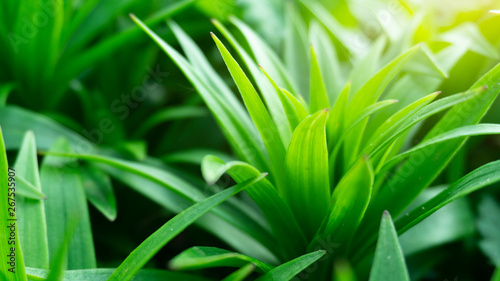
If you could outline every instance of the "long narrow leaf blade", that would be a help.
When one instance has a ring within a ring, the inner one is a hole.
[[[395,223],[399,233],[402,233],[418,223],[432,214],[442,207],[455,200],[477,190],[500,181],[500,160],[486,164],[466,175],[434,197],[420,206],[416,208],[407,215],[397,219]]]
[[[222,249],[211,247],[192,247],[182,252],[171,260],[168,265],[171,270],[195,270],[216,267],[240,267],[246,264],[251,263],[257,266],[258,269],[263,272],[268,272],[275,267],[248,256]]]
[[[321,250],[307,254],[306,254],[288,262],[281,265],[270,271],[256,280],[257,281],[268,281],[281,280],[286,281],[291,279],[314,262],[321,258],[325,253],[325,251]]]
[[[328,111],[321,111],[304,120],[296,129],[292,137],[286,156],[286,175],[287,183],[286,188],[282,189],[283,196],[290,206],[300,225],[303,229],[307,237],[312,238],[320,226],[323,219],[327,212],[329,204],[330,191],[326,137],[325,126],[328,115]]]
[[[108,279],[110,281],[124,281],[131,280],[144,265],[166,244],[204,214],[208,212],[215,207],[239,192],[264,178],[265,174],[259,176],[218,193],[208,198],[203,200],[182,212],[170,220],[144,241],[131,253],[113,273]]]
[[[27,198],[19,197],[17,201],[17,210],[19,234],[20,240],[23,247],[23,252],[25,259],[25,265],[31,267],[43,268],[48,269],[49,265],[49,254],[47,238],[47,230],[44,205],[44,200],[38,200]],[[38,168],[37,153],[34,134],[28,131],[25,136],[19,153],[16,160],[14,167],[18,174],[25,179],[38,191],[42,190]]]
[[[285,150],[282,140],[277,127],[273,121],[262,101],[252,84],[238,64],[217,37],[213,33],[212,35],[227,66],[242,96],[246,106],[261,135],[268,152],[271,163],[271,176],[276,181],[276,185],[279,186],[283,185],[284,176],[283,173]]]

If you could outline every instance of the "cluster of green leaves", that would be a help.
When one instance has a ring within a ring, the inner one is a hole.
[[[215,34],[211,34],[241,95],[245,109],[210,65],[200,50],[174,22],[169,23],[184,51],[186,58],[146,27],[140,20],[133,18],[162,48],[193,83],[222,129],[234,152],[243,161],[225,162],[214,156],[206,156],[202,164],[203,175],[208,183],[214,183],[226,172],[238,183],[263,171],[269,171],[269,178],[247,191],[266,219],[279,248],[270,250],[279,260],[286,261],[313,250],[328,247],[326,262],[319,262],[321,269],[311,273],[312,279],[323,280],[329,276],[335,259],[346,258],[356,265],[368,257],[377,236],[378,218],[386,210],[395,215],[400,215],[420,193],[432,183],[470,136],[500,133],[497,124],[478,124],[498,95],[500,66],[496,66],[462,93],[435,100],[439,93],[432,93],[464,54],[470,50],[492,57],[499,56],[491,44],[478,33],[474,25],[459,26],[440,35],[440,41],[452,43],[436,51],[424,43],[411,47],[425,13],[414,16],[398,37],[378,37],[374,43],[359,51],[352,41],[353,31],[343,27],[315,1],[302,1],[314,18],[307,25],[293,6],[289,7],[290,22],[287,31],[284,62],[252,29],[236,18],[229,19],[243,36],[248,49],[220,22],[214,21],[216,27],[234,49],[242,63],[243,69]],[[450,185],[444,190],[396,220],[397,231],[400,235],[453,200],[498,180],[498,162],[493,162],[478,169]],[[408,146],[423,120],[450,109],[425,135],[417,146]],[[351,68],[337,57],[335,50],[346,51],[357,63]],[[453,38],[464,36],[475,42],[467,46],[454,44]],[[385,262],[374,263],[372,272],[383,272],[382,265],[399,270]],[[376,257],[386,256],[384,252],[389,246],[380,246]],[[373,281],[389,276],[373,273]],[[402,100],[395,109],[388,110],[398,100]],[[183,253],[175,261],[182,260]],[[398,270],[404,276],[406,271]]]
[[[125,45],[141,38],[139,28],[129,26],[108,38],[93,43],[110,32],[103,27],[122,11],[141,7],[132,0],[106,4],[102,1],[54,1],[53,14],[26,42],[19,38],[41,10],[38,2],[31,6],[22,1],[2,3],[9,15],[29,15],[2,19],[0,49],[12,55],[0,58],[10,71],[0,71],[1,81],[14,82],[0,86],[0,123],[5,136],[0,132],[0,186],[8,185],[6,150],[19,150],[15,163],[17,191],[17,274],[10,274],[3,263],[0,277],[9,280],[212,280],[198,273],[211,268],[236,267],[224,280],[289,280],[297,276],[303,280],[410,280],[405,257],[470,235],[474,231],[472,210],[463,196],[500,181],[500,161],[493,161],[467,174],[446,178],[444,186],[429,188],[450,163],[454,163],[468,137],[500,134],[500,124],[479,124],[500,92],[500,65],[496,65],[500,40],[495,31],[500,17],[489,14],[479,23],[442,21],[429,27],[425,21],[435,18],[436,7],[421,9],[403,1],[390,11],[391,24],[364,11],[387,12],[387,6],[376,1],[362,1],[365,6],[342,0],[328,10],[318,1],[302,0],[295,3],[268,1],[277,18],[260,15],[254,9],[266,1],[246,3],[261,35],[237,17],[230,17],[230,28],[213,19],[213,24],[233,49],[232,53],[215,34],[211,34],[238,91],[238,96],[226,82],[224,72],[215,69],[187,31],[170,19],[167,24],[172,32],[167,42],[149,28],[193,1],[179,1],[147,17],[145,24],[133,15],[133,20],[158,44],[187,77],[209,109],[238,160],[217,151],[208,156],[206,149],[174,153],[158,158],[147,156],[142,142],[120,143],[109,149],[97,146],[47,117],[51,117],[67,125],[73,123],[63,116],[37,113],[4,103],[12,89],[17,89],[12,101],[30,108],[52,109],[67,92],[76,91],[87,115],[92,116],[94,101],[81,76],[70,85],[69,81]],[[112,222],[117,216],[117,205],[111,177],[176,215],[146,239],[122,262],[112,268],[98,268],[87,201]],[[168,243],[193,223],[233,248],[193,247],[184,251],[169,261],[169,270],[142,269]],[[481,205],[478,228],[482,236],[480,247],[500,269],[496,223],[497,203],[487,197]],[[143,139],[149,130],[164,121],[206,115],[196,102],[155,112],[132,136]],[[198,1],[197,5],[217,18],[233,1],[220,1],[211,9],[212,1]],[[200,164],[204,181],[171,167],[171,163]],[[266,24],[284,28],[282,39],[266,32]],[[220,179],[227,173],[237,183],[228,189]],[[175,36],[186,56],[168,43]],[[4,242],[9,234],[5,228],[0,230],[0,240]],[[457,7],[449,18],[456,19],[463,9]],[[139,65],[146,65],[152,56],[145,54]],[[375,20],[380,33],[368,31]],[[45,152],[39,169],[37,151]],[[6,208],[1,208],[0,221],[7,218]],[[109,90],[119,92],[117,83],[108,85]],[[10,251],[1,244],[0,251],[3,257]],[[499,268],[491,280],[500,278]],[[39,56],[40,48],[50,55]],[[246,196],[234,196],[244,189]],[[0,200],[8,201],[2,192]]]

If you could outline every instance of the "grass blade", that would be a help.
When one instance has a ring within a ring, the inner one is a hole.
[[[320,110],[327,108],[330,108],[328,97],[325,85],[318,60],[313,46],[311,44],[310,51],[310,113],[313,114]]]
[[[410,281],[403,253],[399,243],[396,231],[390,215],[386,210],[382,217],[376,251],[370,274],[369,281]]]
[[[266,281],[281,280],[285,281],[291,279],[314,262],[321,258],[325,253],[325,251],[322,250],[306,254],[288,262],[281,265],[275,268],[264,275],[255,280],[257,281]]]
[[[108,220],[113,221],[116,219],[117,213],[116,199],[110,179],[102,170],[92,165],[82,165],[80,168],[81,177],[86,196],[90,203],[105,216]]]
[[[43,200],[38,200],[20,197],[16,201],[16,208],[18,220],[18,227],[20,242],[23,248],[25,266],[49,269],[49,251],[48,247],[46,219]],[[31,131],[28,131],[25,136],[16,160],[14,167],[17,173],[29,183],[38,191],[42,190],[38,168],[37,151],[35,141],[35,137]]]
[[[287,183],[286,188],[282,189],[282,194],[284,198],[288,203],[298,222],[308,238],[312,238],[320,226],[323,218],[327,213],[329,204],[330,192],[328,163],[325,126],[328,115],[328,111],[321,111],[307,118],[298,126],[293,134],[289,147],[286,154],[286,175]],[[304,209],[309,210],[304,213]]]
[[[276,257],[264,246],[253,237],[252,234],[241,228],[231,220],[218,214],[212,212],[205,215],[194,223],[201,228],[217,237],[239,252],[240,252],[267,262],[277,262]],[[174,213],[180,213],[186,208],[192,205],[193,201],[184,198],[167,189],[164,185],[150,180],[140,175],[129,173],[124,173],[123,170],[107,165],[101,164],[97,164],[98,167],[109,174],[118,181],[129,187],[139,194],[145,197],[149,200]]]
[[[291,133],[287,125],[285,113],[278,96],[274,94],[273,87],[259,69],[256,63],[237,41],[229,31],[220,22],[213,20],[214,24],[234,48],[241,58],[248,69],[260,91],[263,99],[272,119],[276,125],[284,145]],[[232,20],[236,25],[239,22],[233,17]]]
[[[386,88],[389,83],[399,72],[402,68],[412,57],[420,46],[416,46],[401,55],[388,64],[376,74],[357,91],[348,105],[348,113],[346,122],[347,126],[351,125],[353,121],[357,119],[359,114],[368,106],[376,102],[379,97]],[[344,149],[344,153],[346,161],[346,166],[350,166],[358,157],[358,151],[360,143],[367,121],[364,121],[358,128],[347,135]]]
[[[273,269],[274,267],[251,257],[222,249],[211,247],[192,247],[184,251],[170,260],[168,267],[172,270],[196,270],[217,267],[240,267],[249,263],[253,264],[262,272],[267,272]]]
[[[232,196],[264,178],[265,173],[257,177],[220,192],[193,205],[170,220],[144,241],[131,253],[113,273],[108,279],[110,281],[116,280],[121,281],[131,280],[144,265],[166,244],[195,221],[203,215]]]
[[[283,171],[285,155],[285,149],[277,127],[273,121],[262,101],[253,86],[235,60],[216,36],[212,32],[212,36],[242,96],[247,109],[249,112],[261,135],[270,158],[271,166],[271,175],[276,182],[276,186],[282,186],[284,179]]]
[[[231,107],[219,94],[217,89],[211,88],[198,73],[193,66],[188,63],[177,51],[163,40],[151,30],[141,21],[131,14],[132,19],[151,37],[180,68],[196,88],[213,114],[234,151],[238,156],[262,170],[269,170],[269,162],[266,158],[266,152],[258,145],[259,141],[256,133],[255,126],[251,125],[251,122],[245,122],[249,118],[242,115],[240,111],[234,109],[239,107]],[[246,147],[256,147],[259,149],[250,152]]]
[[[374,175],[371,165],[366,157],[362,157],[342,179],[338,185],[336,186],[332,195],[330,211],[328,216],[324,223],[324,225],[320,231],[320,235],[333,237],[329,241],[340,244],[342,248],[346,249],[357,228],[361,222],[371,197]]]
[[[500,181],[500,173],[497,172],[500,170],[500,160],[498,161],[490,162],[471,172],[454,183],[427,202],[416,208],[407,215],[403,216],[396,220],[396,226],[400,234],[407,230],[432,214],[442,207],[455,200],[477,190],[494,183]]]
[[[441,152],[433,157],[417,160],[419,161],[414,163],[416,155],[410,157],[384,186],[370,204],[367,214],[364,219],[367,234],[371,233],[368,229],[374,229],[375,226],[373,222],[374,216],[381,213],[385,207],[396,215],[403,211],[418,194],[433,181],[464,143],[466,139],[465,136],[451,141],[434,145],[434,150]],[[470,98],[452,108],[433,128],[426,136],[423,141],[429,140],[443,132],[449,131],[458,127],[476,124],[479,122],[497,96],[500,90],[500,65],[497,65],[489,72],[473,85],[469,94],[475,92],[478,88],[482,89]],[[357,241],[370,241],[365,237],[358,236]],[[429,107],[446,99],[442,99],[428,105]],[[405,171],[413,171],[405,175]],[[415,167],[415,163],[419,163]]]
[[[207,281],[210,279],[184,273],[171,272],[163,270],[153,269],[141,269],[138,273],[132,280],[135,281],[156,281],[173,280],[196,281]],[[68,270],[64,271],[64,281],[80,281],[84,280],[101,281],[106,281],[115,269],[113,268],[99,268],[95,269],[75,270]],[[45,280],[49,273],[48,270],[33,268],[25,268],[28,274],[29,280],[37,281],[40,280]]]
[[[65,231],[75,220],[77,221],[74,232],[69,242],[68,249],[68,257],[67,261],[68,269],[84,269],[96,267],[96,260],[87,202],[84,189],[76,160],[64,157],[49,155],[44,158],[41,167],[41,176],[42,190],[47,196],[47,200],[45,200],[45,208],[48,238],[49,256],[51,264],[59,250],[61,241],[64,241]],[[50,151],[52,153],[71,153],[71,149],[68,141],[64,139],[58,139]]]
[[[496,124],[476,124],[462,127],[452,130],[437,136],[431,139],[421,143],[402,153],[394,157],[384,164],[382,170],[386,170],[391,168],[399,162],[405,158],[413,154],[418,152],[422,152],[428,155],[433,152],[427,151],[422,151],[437,143],[445,142],[451,140],[462,137],[466,137],[482,135],[489,135],[500,134],[500,125]]]

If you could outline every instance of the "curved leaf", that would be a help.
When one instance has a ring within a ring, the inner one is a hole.
[[[396,220],[395,224],[400,234],[418,223],[429,216],[436,211],[447,204],[458,198],[465,196],[470,193],[499,181],[500,181],[500,160],[498,160],[484,165],[468,174],[457,181],[428,201],[416,208],[407,215],[403,216]]]
[[[482,135],[487,135],[500,134],[500,125],[496,124],[478,124],[474,125],[465,126],[446,132],[431,139],[421,143],[402,153],[394,157],[384,164],[382,169],[386,170],[391,168],[403,159],[415,153],[420,152],[425,149],[434,144],[451,140],[462,137],[466,137]],[[423,152],[428,155],[432,152]]]
[[[306,254],[279,266],[270,271],[257,279],[255,281],[268,281],[281,280],[286,281],[291,279],[305,269],[314,262],[321,258],[326,252],[322,250]]]
[[[123,281],[131,280],[144,265],[166,244],[199,218],[206,213],[232,196],[264,178],[266,174],[262,174],[256,177],[220,192],[195,204],[174,217],[161,227],[138,246],[120,265],[111,275],[108,279],[110,281],[116,280]]]
[[[48,269],[49,265],[49,252],[47,238],[47,229],[44,205],[44,200],[38,200],[20,197],[16,201],[18,224],[19,238],[23,248],[24,262],[26,266],[42,268]],[[25,135],[14,166],[16,173],[16,178],[18,174],[35,188],[35,190],[41,192],[42,189],[39,175],[35,135],[29,130]]]
[[[276,125],[273,121],[262,101],[252,84],[238,64],[217,37],[212,32],[212,36],[242,96],[246,107],[250,114],[260,133],[270,158],[271,166],[271,176],[275,181],[277,186],[282,186],[284,178],[283,172],[285,149],[280,134]]]
[[[197,281],[207,281],[210,279],[184,273],[171,272],[163,270],[153,269],[141,269],[131,281],[155,281],[174,280]],[[106,281],[115,269],[113,268],[98,268],[96,269],[74,270],[68,270],[64,271],[64,281],[79,281],[83,280],[102,281]],[[26,271],[30,280],[45,280],[49,273],[48,270],[27,267]]]
[[[298,222],[308,238],[312,238],[320,226],[322,221],[328,210],[330,193],[329,177],[325,126],[329,111],[325,110],[317,113],[309,117],[299,124],[292,136],[291,141],[286,154],[286,178],[287,182],[286,187],[280,190],[284,198],[288,203]]]
[[[267,272],[274,268],[274,266],[269,265],[251,257],[226,250],[212,247],[192,247],[184,251],[169,261],[168,267],[172,270],[194,270],[217,267],[240,267],[250,263],[254,264],[261,272]]]
[[[332,195],[331,204],[329,215],[323,224],[320,235],[329,236],[333,236],[330,240],[334,243],[339,243],[343,249],[347,248],[350,241],[361,221],[363,217],[371,197],[374,175],[371,165],[366,157],[362,157],[342,179],[338,185],[336,186]]]

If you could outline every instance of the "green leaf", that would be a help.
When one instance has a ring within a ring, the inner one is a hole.
[[[276,182],[277,187],[283,185],[284,176],[283,173],[285,149],[277,127],[271,118],[264,104],[251,83],[248,79],[243,71],[238,64],[217,37],[212,32],[212,36],[241,94],[247,109],[249,112],[260,133],[270,158],[271,166],[271,176]]]
[[[311,44],[310,51],[310,113],[313,114],[320,110],[327,108],[330,108],[330,106],[326,89],[318,60],[313,46]]]
[[[260,66],[260,68],[265,75],[273,86],[276,92],[279,97],[285,111],[290,127],[290,130],[292,133],[297,126],[303,119],[303,115],[299,117],[299,113],[296,108],[293,101],[289,98],[287,94],[281,89],[278,86],[265,70]],[[286,139],[288,140],[284,140],[287,145],[291,139]],[[300,106],[299,109],[300,111]]]
[[[426,154],[427,156],[431,155],[434,151],[424,150],[435,144],[451,140],[462,137],[466,137],[482,135],[487,135],[500,134],[500,125],[494,124],[478,124],[474,125],[464,126],[444,133],[426,141],[421,143],[402,153],[396,156],[391,159],[384,165],[383,169],[390,169],[400,161],[408,156],[418,152]]]
[[[225,161],[230,161],[234,160],[234,156],[231,156],[223,152],[215,150],[203,148],[195,149],[179,150],[175,152],[169,153],[167,155],[159,157],[163,162],[167,163],[184,163],[193,164],[197,166],[200,166],[204,157],[208,155],[215,155],[219,158],[223,159]]]
[[[281,247],[281,252],[289,259],[296,257],[306,248],[306,239],[289,206],[284,200],[273,185],[266,179],[264,179],[245,190],[248,194],[261,210],[264,216],[271,227],[274,237],[278,237],[277,242]],[[206,181],[210,184],[214,183],[227,171],[235,181],[240,182],[256,176],[261,173],[257,169],[243,162],[233,161],[226,164],[221,160],[214,156],[209,155],[204,158],[202,165],[202,174]]]
[[[203,193],[194,186],[184,180],[173,173],[150,165],[105,156],[93,155],[83,155],[63,153],[57,154],[52,154],[67,157],[73,157],[98,163],[102,163],[121,170],[127,173],[132,173],[168,189],[173,192],[181,198],[191,203],[200,201],[206,197]],[[222,206],[213,210],[216,215],[242,230],[270,249],[273,248],[274,242],[266,229],[253,220],[249,220],[247,216],[241,216],[241,210],[237,213],[234,211],[230,212]]]
[[[390,105],[395,104],[398,100],[386,100],[388,101],[383,101],[375,103],[371,105],[366,108],[359,114],[358,118],[351,123],[348,127],[344,129],[342,134],[335,144],[335,146],[329,158],[331,168],[330,171],[330,176],[333,180],[334,176],[334,170],[333,168],[339,151],[344,141],[349,135],[349,133],[353,130],[370,116],[375,113]],[[344,169],[349,169],[352,165],[344,165]]]
[[[240,267],[250,263],[254,264],[261,272],[267,272],[274,268],[274,267],[251,257],[226,250],[212,247],[192,247],[184,251],[170,260],[168,267],[172,270],[196,270],[217,267]]]
[[[475,233],[475,224],[473,212],[465,197],[452,202],[408,230],[399,237],[400,244],[406,257],[416,254],[447,243],[458,241],[471,236]],[[426,188],[415,200],[407,210],[410,211],[432,198],[444,189],[444,187],[435,187],[431,188]]]
[[[296,85],[290,78],[288,72],[287,72],[283,63],[279,57],[267,43],[253,30],[244,22],[233,16],[228,17],[232,23],[239,29],[250,46],[250,49],[259,65],[268,70],[270,76],[274,78],[277,84],[288,89],[292,92],[296,93]]]
[[[153,269],[141,269],[138,273],[132,280],[135,281],[155,281],[174,280],[197,281],[207,281],[210,279],[184,273],[171,272],[163,270]],[[68,270],[64,271],[64,281],[80,281],[84,280],[101,281],[106,281],[115,269],[113,268],[95,268],[97,269],[73,270]],[[28,274],[29,280],[37,281],[40,280],[45,280],[49,273],[48,270],[33,268],[25,268]]]
[[[48,269],[49,265],[49,252],[47,238],[47,232],[46,219],[44,207],[44,201],[24,197],[19,197],[16,201],[17,222],[20,242],[23,248],[24,262],[26,266]],[[16,173],[22,177],[38,191],[42,190],[38,168],[37,153],[34,134],[28,130],[24,138],[14,166]]]
[[[498,160],[484,165],[471,172],[454,183],[434,197],[405,215],[396,220],[395,224],[400,234],[404,232],[444,206],[458,198],[465,196],[472,192],[494,183],[500,181],[500,173],[497,172],[500,170],[500,160]]]
[[[455,140],[434,145],[434,151],[440,151],[432,157],[423,159],[418,155],[411,156],[396,172],[382,188],[375,198],[371,202],[367,212],[369,215],[365,216],[364,221],[367,235],[372,232],[367,229],[373,229],[375,226],[373,222],[375,214],[380,214],[385,207],[395,214],[398,214],[403,211],[416,196],[433,181],[464,143],[466,138],[462,137]],[[490,106],[497,96],[500,90],[500,65],[498,65],[475,83],[471,88],[469,95],[479,88],[484,89],[474,94],[470,98],[452,108],[433,128],[426,136],[423,141],[429,140],[438,135],[456,128],[473,124],[477,124],[487,111]],[[357,240],[363,243],[370,240],[360,235]],[[435,104],[446,99],[444,98],[428,105],[430,107]],[[414,121],[409,121],[410,124]]]
[[[272,86],[257,66],[255,62],[236,40],[233,36],[220,22],[213,20],[214,25],[219,29],[242,59],[244,64],[245,64],[259,89],[266,106],[276,126],[282,141],[285,146],[287,144],[286,140],[289,139],[291,133],[289,127],[287,125],[285,112],[280,103],[279,97],[275,95]],[[243,24],[238,24],[238,22],[233,16],[232,22],[241,26]],[[237,81],[234,82],[238,85]],[[267,133],[272,134],[273,132]],[[258,129],[258,124],[256,124]]]
[[[320,226],[322,221],[328,210],[330,194],[329,176],[325,126],[328,115],[328,111],[321,111],[309,117],[299,124],[294,132],[286,154],[286,177],[287,183],[285,188],[280,191],[285,199],[288,203],[298,222],[308,238],[312,238]]]
[[[0,227],[0,240],[4,242],[0,244],[0,253],[2,257],[2,261],[0,267],[0,277],[6,281],[22,281],[26,280],[25,268],[23,255],[21,250],[20,241],[18,234],[18,229],[16,221],[10,221],[10,219],[15,220],[16,216],[15,212],[11,215],[9,215],[9,211],[7,207],[13,201],[7,199],[12,197],[15,201],[15,195],[11,196],[6,192],[0,192],[0,201],[3,207],[0,210],[0,220],[4,222],[9,222],[14,223],[16,227],[13,229],[6,227]],[[10,169],[9,169],[5,150],[6,152],[3,136],[2,129],[0,126],[0,185],[6,188],[9,183],[15,182],[15,180],[9,180],[10,176],[9,175]],[[8,264],[7,261],[11,262],[11,248],[15,248],[13,252],[15,256],[15,264]],[[14,235],[13,243],[9,244],[7,242],[11,236],[12,232]],[[13,271],[8,271],[11,267]],[[6,260],[8,256],[10,260]]]
[[[363,217],[371,197],[374,175],[371,165],[366,157],[362,157],[342,179],[339,184],[335,187],[331,198],[331,205],[328,216],[324,223],[320,231],[320,235],[327,236],[331,236],[330,241],[340,244],[343,249],[347,248],[350,241],[361,221]]]
[[[276,259],[270,251],[252,237],[252,233],[240,228],[239,225],[233,223],[233,220],[229,220],[225,217],[212,212],[205,215],[194,223],[199,226],[204,230],[211,233],[238,251],[265,261],[275,262]],[[98,167],[109,174],[118,181],[129,187],[152,202],[174,213],[180,213],[186,208],[192,205],[193,201],[184,198],[165,187],[165,184],[161,184],[144,177],[140,174],[125,172],[121,169],[108,165],[97,163]]]
[[[411,58],[419,48],[419,46],[415,46],[392,61],[388,64],[376,74],[357,91],[350,102],[347,109],[349,113],[346,117],[346,126],[350,126],[358,117],[364,109],[375,102],[386,88],[391,80],[397,75],[402,68]],[[359,154],[358,151],[360,143],[367,121],[366,120],[354,130],[347,135],[344,147],[344,155],[346,159],[347,166],[350,166],[357,158]]]
[[[383,122],[371,136],[366,146],[372,146],[376,145],[375,140],[380,141],[383,139],[387,138],[389,134],[403,122],[409,118],[415,113],[434,100],[441,92],[435,92],[420,99],[408,105],[392,115]]]
[[[137,38],[141,30],[136,27],[132,27],[105,39],[99,41],[93,46],[76,56],[71,56],[71,62],[65,65],[57,72],[62,74],[58,77],[59,81],[69,81],[79,75],[84,70],[92,66],[111,55],[115,51]],[[186,0],[182,1],[178,1],[172,5],[169,5],[150,16],[145,22],[150,25],[155,25],[162,22],[165,19],[181,11],[190,5],[195,0]],[[61,96],[53,95],[52,102],[56,102]],[[65,88],[61,92],[60,88],[57,92],[64,93]],[[67,83],[60,83],[66,88]],[[90,8],[96,8],[91,6]]]
[[[397,126],[397,129],[391,132],[389,136],[385,135],[381,136],[366,148],[365,152],[367,153],[371,150],[370,156],[381,152],[390,144],[413,126],[431,116],[451,107],[471,100],[479,96],[485,89],[484,87],[480,87],[468,91],[450,96],[436,101],[425,106],[416,112],[411,116],[409,116],[393,127]]]
[[[41,167],[41,176],[42,190],[47,196],[47,200],[44,201],[46,217],[48,238],[49,258],[52,263],[65,236],[65,231],[74,220],[78,221],[74,233],[69,242],[67,263],[68,269],[83,269],[96,267],[96,260],[87,202],[77,161],[66,157],[49,155],[44,158]],[[72,153],[69,142],[64,139],[59,139],[53,146],[49,153]]]
[[[68,265],[68,254],[70,241],[72,237],[75,233],[75,230],[78,224],[78,218],[74,217],[68,221],[68,223],[66,226],[64,236],[64,240],[60,242],[59,248],[58,249],[51,261],[50,268],[47,278],[48,281],[62,281],[64,278],[65,270]]]
[[[117,213],[116,200],[109,177],[100,169],[92,165],[82,165],[80,168],[80,174],[82,179],[82,183],[85,190],[86,197],[94,207],[102,213],[108,220],[113,221],[116,219]]]
[[[395,228],[390,215],[386,210],[382,217],[377,245],[375,255],[370,274],[369,281],[401,281],[410,280],[406,266],[403,253],[400,246]]]
[[[174,217],[161,227],[138,246],[121,264],[108,279],[110,281],[116,280],[123,281],[131,280],[144,265],[166,244],[199,218],[206,213],[232,196],[264,178],[266,174],[261,175],[218,193],[195,204]]]
[[[285,281],[291,279],[305,269],[314,262],[321,258],[326,252],[321,250],[303,255],[295,259],[280,265],[257,279],[255,281],[266,281],[281,280]]]
[[[318,62],[323,78],[329,78],[324,80],[325,87],[327,91],[330,102],[331,103],[336,100],[338,95],[341,91],[344,83],[345,83],[344,74],[342,70],[342,66],[337,55],[335,47],[328,34],[324,28],[316,21],[312,20],[309,27],[309,39],[315,49]]]
[[[135,136],[143,136],[149,131],[156,126],[162,123],[173,120],[180,119],[194,118],[199,117],[203,117],[207,115],[206,109],[201,107],[185,105],[186,106],[179,106],[166,108],[161,110],[157,112],[152,115],[142,123],[140,127],[134,132]]]
[[[309,116],[308,108],[306,104],[303,101],[299,95],[299,99],[286,90],[282,88],[281,89],[282,91],[292,103],[294,105],[295,109],[299,122],[299,123]]]
[[[244,266],[238,270],[234,272],[222,280],[223,281],[241,281],[245,279],[247,277],[254,271],[255,267],[255,265],[250,263]]]
[[[348,101],[351,84],[351,81],[348,81],[342,90],[337,100],[334,105],[330,114],[327,122],[328,146],[329,151],[333,151],[334,147],[338,142],[341,137],[342,132],[344,132],[344,115],[347,108]]]
[[[196,88],[213,114],[235,153],[241,158],[261,169],[268,170],[269,162],[266,158],[264,150],[258,144],[258,138],[255,127],[244,110],[238,110],[242,106],[237,106],[226,101],[231,101],[230,95],[222,96],[225,93],[224,88],[214,88],[207,83],[196,67],[192,65],[173,48],[152,31],[142,22],[131,14],[132,19],[153,39],[178,66]],[[257,148],[249,151],[248,147]],[[189,50],[196,50],[194,47]],[[199,69],[205,69],[200,66]]]
[[[479,216],[477,220],[477,226],[478,230],[482,237],[479,243],[479,246],[482,251],[489,259],[491,263],[497,267],[500,267],[500,239],[498,235],[500,228],[499,220],[500,216],[500,205],[495,199],[490,196],[486,196],[481,199],[478,208]]]

